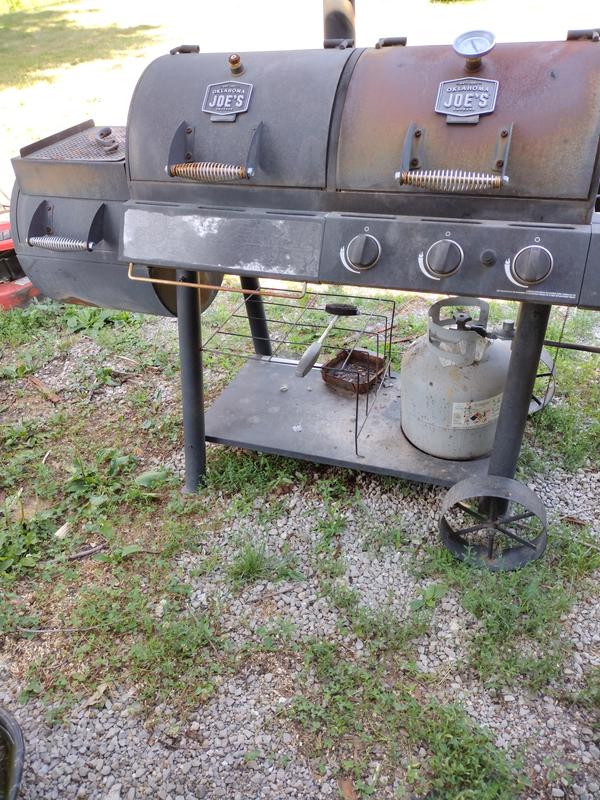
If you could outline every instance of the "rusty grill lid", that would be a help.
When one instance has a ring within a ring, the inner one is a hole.
[[[506,174],[509,180],[494,195],[525,198],[584,199],[591,196],[600,134],[600,46],[592,41],[500,44],[484,57],[478,72],[469,73],[465,60],[448,46],[398,47],[363,51],[350,82],[342,117],[337,164],[337,188],[347,190],[418,192],[422,189],[400,185],[396,179],[408,133],[418,131],[419,142],[413,146],[411,168],[435,171],[461,171]],[[503,164],[502,131],[511,133],[510,149]],[[467,118],[476,114],[482,111],[475,123]],[[465,114],[465,103],[474,109]]]

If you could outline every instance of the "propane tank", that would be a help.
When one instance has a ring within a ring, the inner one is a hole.
[[[509,364],[511,342],[490,336],[486,329],[489,307],[483,300],[455,296],[438,302],[430,307],[427,334],[416,341],[404,354],[401,367],[401,419],[403,432],[411,443],[422,451],[441,458],[457,460],[472,459],[488,455],[491,451]],[[457,311],[452,317],[441,319],[441,310],[450,306],[460,308],[479,308],[478,318],[474,320],[463,310]]]

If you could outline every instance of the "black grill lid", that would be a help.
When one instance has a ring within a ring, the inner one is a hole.
[[[230,165],[245,165],[255,130],[263,122],[263,127],[256,173],[252,179],[252,186],[323,188],[325,184],[330,121],[336,91],[343,67],[351,54],[350,50],[326,50],[322,51],[293,51],[241,54],[242,74],[232,74],[228,54],[187,54],[162,57],[151,64],[140,79],[131,104],[129,118],[129,168],[132,181],[177,182],[182,179],[169,177],[165,170],[174,139],[183,122],[189,130],[180,148],[179,159]],[[234,97],[230,106],[217,106],[216,98]],[[234,118],[227,121],[229,108]]]

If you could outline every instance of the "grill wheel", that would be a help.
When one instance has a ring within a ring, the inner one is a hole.
[[[473,478],[468,478],[454,485],[448,492],[443,502],[439,524],[439,532],[443,543],[456,558],[491,571],[509,571],[518,569],[543,555],[547,542],[547,523],[545,509],[539,497],[523,484],[511,479],[494,476],[484,476]]]

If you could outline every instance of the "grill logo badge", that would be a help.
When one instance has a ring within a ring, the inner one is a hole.
[[[434,111],[442,114],[459,117],[471,117],[494,112],[499,85],[499,81],[469,77],[465,77],[457,79],[440,82]]]
[[[228,116],[246,112],[249,107],[253,86],[252,84],[235,81],[227,81],[208,85],[205,95],[202,107],[202,111],[210,114],[220,116]]]

